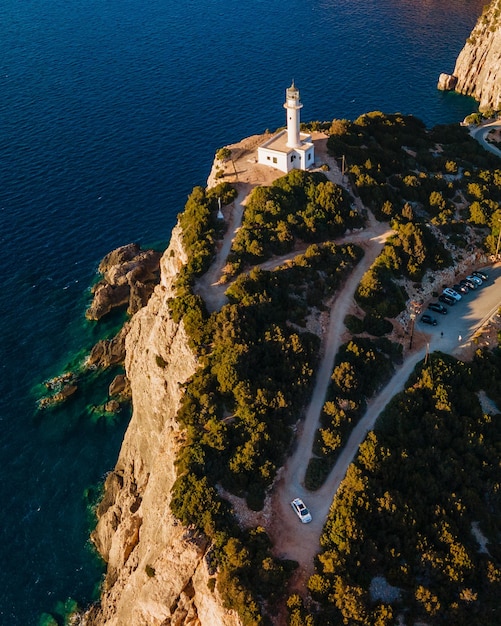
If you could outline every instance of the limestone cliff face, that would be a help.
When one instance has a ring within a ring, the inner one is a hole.
[[[180,229],[177,225],[172,234],[171,242],[161,261],[161,280],[148,304],[133,317],[126,341],[126,370],[132,389],[133,415],[124,439],[116,468],[107,478],[104,497],[99,508],[99,521],[92,540],[109,565],[100,605],[91,609],[84,618],[84,624],[98,626],[158,626],[163,625],[238,626],[238,619],[219,605],[217,595],[208,588],[209,576],[204,558],[206,546],[203,539],[195,536],[186,528],[176,524],[169,507],[170,491],[175,478],[174,460],[181,436],[175,420],[182,392],[180,386],[190,377],[197,367],[196,359],[189,348],[183,325],[172,322],[166,302],[173,295],[173,282],[180,267],[186,260],[180,237]]]
[[[493,0],[484,11],[473,30],[463,49],[457,59],[453,75],[458,78],[454,89],[460,93],[474,97],[479,103],[479,109],[483,111],[492,110],[496,111],[501,109],[501,0]]]

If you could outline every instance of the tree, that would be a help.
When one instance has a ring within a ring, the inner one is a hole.
[[[221,161],[223,162],[228,160],[231,158],[232,154],[231,150],[227,147],[223,147],[219,149],[218,149],[216,153],[216,158]]]

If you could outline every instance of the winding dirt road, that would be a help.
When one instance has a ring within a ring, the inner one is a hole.
[[[308,576],[313,572],[315,555],[319,552],[319,540],[336,492],[368,431],[373,428],[378,416],[394,395],[402,391],[408,378],[416,364],[425,357],[426,351],[438,350],[459,356],[463,348],[467,347],[477,329],[496,312],[500,305],[501,279],[501,265],[491,269],[489,284],[482,288],[482,298],[472,296],[457,306],[458,314],[453,310],[447,316],[446,333],[438,327],[429,329],[416,322],[416,332],[422,336],[421,347],[407,353],[406,357],[391,380],[369,404],[365,414],[353,430],[334,467],[322,487],[314,493],[306,490],[303,483],[335,359],[345,331],[344,320],[352,305],[355,291],[363,275],[379,254],[391,232],[386,225],[378,223],[371,216],[367,229],[350,235],[335,243],[356,243],[364,249],[365,254],[341,289],[331,301],[328,328],[324,334],[321,352],[321,360],[311,400],[297,435],[295,451],[279,473],[264,511],[256,516],[256,520],[265,525],[273,541],[275,555],[296,560],[299,564],[293,583],[302,588]],[[232,217],[223,243],[211,268],[197,284],[196,291],[202,295],[210,311],[218,310],[225,302],[224,292],[228,286],[219,282],[234,235],[240,226],[246,199],[255,184],[238,183],[239,194],[234,204]],[[319,137],[316,151],[330,167],[328,177],[334,182],[347,186],[335,161],[326,154],[325,137]],[[302,524],[292,511],[290,503],[295,497],[301,497],[312,512],[312,523]],[[289,255],[266,262],[263,267],[271,270],[300,252],[296,251]],[[360,210],[365,209],[358,198],[355,202]]]

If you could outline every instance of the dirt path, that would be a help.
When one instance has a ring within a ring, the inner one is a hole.
[[[269,531],[275,546],[276,554],[286,558],[294,559],[300,563],[301,576],[306,576],[313,572],[313,557],[318,552],[319,540],[335,490],[331,486],[331,476],[322,489],[316,492],[309,492],[303,487],[304,476],[312,451],[313,442],[332,373],[335,357],[342,342],[342,336],[345,331],[344,320],[352,304],[355,291],[363,275],[372,264],[382,249],[387,238],[392,232],[387,226],[374,223],[368,230],[348,240],[356,242],[364,248],[365,254],[331,304],[329,323],[322,350],[322,356],[311,400],[303,423],[297,438],[297,446],[295,452],[288,460],[275,484],[271,499],[271,507],[273,511],[272,522]],[[310,524],[302,526],[299,520],[292,514],[290,503],[296,497],[303,498],[312,512],[313,519]],[[344,476],[341,466],[337,469]]]
[[[355,291],[363,275],[378,255],[391,232],[386,225],[378,223],[370,214],[369,226],[360,232],[352,233],[335,243],[357,243],[363,247],[365,254],[340,291],[330,303],[329,322],[323,340],[322,354],[312,397],[303,422],[297,435],[295,451],[280,471],[263,511],[256,514],[247,510],[243,501],[230,497],[241,514],[242,522],[250,525],[263,524],[273,540],[275,555],[296,560],[299,566],[292,584],[300,591],[304,591],[307,578],[313,572],[314,558],[319,550],[319,540],[335,494],[368,431],[373,428],[378,416],[394,395],[401,391],[414,367],[425,356],[426,350],[440,349],[445,352],[456,353],[462,347],[458,345],[458,337],[467,337],[469,331],[462,320],[447,319],[447,332],[420,328],[417,323],[415,350],[409,354],[385,388],[369,404],[365,414],[353,430],[333,469],[321,489],[311,493],[304,488],[303,483],[335,359],[345,333],[344,320],[352,305]],[[272,170],[261,171],[252,153],[242,141],[233,152],[241,157],[234,162],[238,195],[227,215],[228,227],[224,240],[210,269],[197,285],[196,291],[203,296],[209,311],[219,310],[225,301],[224,293],[228,285],[221,282],[222,272],[235,234],[240,226],[246,201],[254,186],[258,184],[269,184],[282,173]],[[326,173],[329,179],[346,187],[347,183],[334,160],[326,152],[326,137],[319,134],[315,140],[316,158],[330,166]],[[313,518],[311,523],[303,525],[292,512],[290,501],[299,495],[311,510]],[[296,250],[290,254],[264,262],[263,269],[273,270],[302,251]],[[360,211],[365,209],[358,197],[354,202]],[[253,138],[253,148],[258,142]],[[501,269],[498,279],[501,284]]]
[[[303,484],[305,470],[311,455],[311,450],[335,355],[340,346],[345,309],[349,304],[363,269],[369,266],[370,257],[366,255],[361,265],[357,267],[342,291],[337,297],[339,304],[332,307],[324,357],[319,370],[317,381],[302,431],[298,434],[296,451],[288,460],[274,486],[268,518],[271,522],[268,529],[273,539],[277,555],[297,560],[300,565],[292,584],[299,590],[304,590],[307,579],[314,571],[314,558],[319,550],[321,534],[333,500],[338,489],[369,430],[373,429],[377,419],[385,407],[393,397],[404,389],[407,380],[417,363],[425,358],[426,354],[438,350],[462,358],[469,358],[478,346],[472,338],[495,319],[500,306],[501,264],[491,267],[489,281],[482,288],[482,298],[472,294],[448,314],[441,330],[440,326],[425,330],[417,321],[415,335],[417,349],[410,351],[390,381],[369,404],[364,415],[353,430],[336,463],[322,487],[315,492],[308,491]],[[290,510],[290,501],[295,497],[301,497],[311,511],[313,519],[309,525],[302,525]],[[387,233],[384,233],[371,242],[371,257],[375,258]]]
[[[224,267],[236,233],[241,225],[245,205],[254,185],[247,183],[234,183],[238,191],[238,195],[225,211],[225,218],[227,221],[227,229],[224,239],[217,252],[216,258],[207,272],[201,278],[197,283],[194,292],[202,296],[209,312],[210,313],[217,311],[223,306],[226,301],[225,292],[228,285],[221,282]]]
[[[341,343],[344,330],[344,320],[352,304],[355,291],[364,273],[373,263],[391,232],[385,224],[377,223],[371,215],[367,228],[341,238],[336,243],[356,243],[362,246],[365,254],[340,291],[331,302],[328,328],[323,344],[321,361],[311,401],[297,440],[297,449],[288,461],[275,485],[272,497],[262,515],[255,516],[266,525],[275,543],[277,553],[298,561],[306,574],[313,568],[313,558],[318,550],[320,536],[335,489],[329,492],[330,481],[317,494],[307,494],[302,486],[321,412],[329,383],[335,357]],[[246,200],[256,184],[270,184],[280,173],[266,171],[265,180],[259,175],[258,166],[252,164],[252,156],[241,142],[233,153],[246,156],[236,160],[235,170],[240,181],[244,178],[246,182],[231,181],[238,187],[238,197],[225,211],[228,227],[223,241],[209,270],[197,283],[195,291],[203,297],[210,312],[220,309],[225,302],[225,291],[229,285],[221,281],[224,266],[235,235],[241,223]],[[316,158],[329,166],[326,176],[333,182],[347,187],[347,181],[342,175],[335,160],[327,154],[326,135],[318,134],[315,140]],[[301,542],[297,541],[299,520],[293,516],[289,502],[298,495],[306,497],[314,512],[314,518],[312,523],[301,529]],[[262,264],[263,269],[272,270],[303,251],[298,249],[282,257],[276,257]],[[360,211],[366,209],[357,198],[354,203]]]

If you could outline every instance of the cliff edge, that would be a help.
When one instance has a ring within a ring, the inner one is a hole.
[[[218,602],[217,594],[208,588],[209,573],[204,558],[206,547],[205,540],[176,522],[170,511],[170,492],[176,477],[174,462],[181,435],[175,419],[182,393],[182,386],[198,367],[183,326],[172,321],[167,303],[174,294],[173,285],[180,267],[187,261],[181,240],[181,229],[177,225],[173,231],[170,244],[161,260],[161,279],[147,305],[134,316],[126,340],[126,371],[131,384],[133,403],[133,415],[125,436],[115,470],[107,477],[104,496],[98,508],[98,523],[92,537],[94,544],[107,563],[107,571],[100,604],[89,609],[82,622],[89,626],[153,626],[181,624],[196,626],[220,625],[236,626],[239,622],[232,612],[225,611]]]
[[[454,89],[462,94],[471,96],[478,101],[480,112],[501,110],[501,0],[493,0],[484,10],[457,59],[453,75],[456,79]]]

